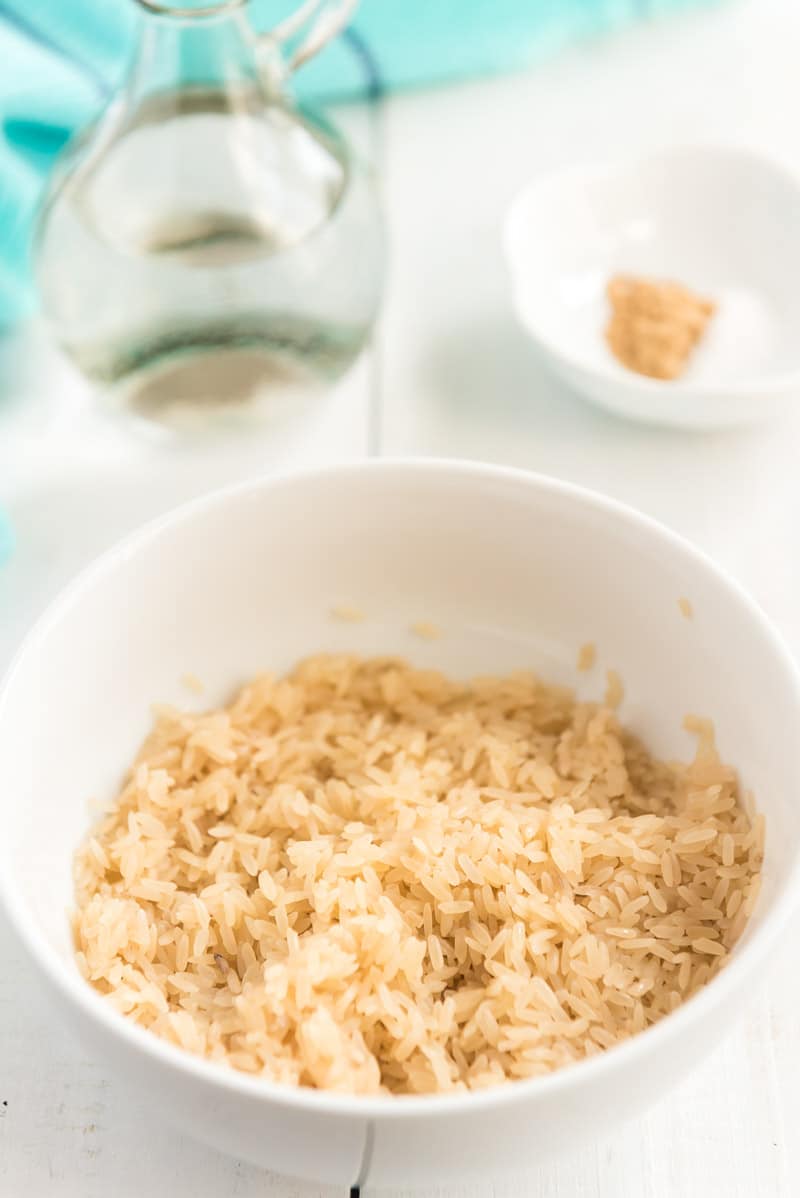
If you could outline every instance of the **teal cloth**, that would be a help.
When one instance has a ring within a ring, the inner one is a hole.
[[[120,81],[142,12],[132,0],[0,0],[0,328],[32,310],[35,300],[29,269],[30,232],[37,201],[52,161],[73,130],[85,124],[105,104]],[[638,18],[714,0],[363,0],[350,29],[298,74],[297,87],[302,98],[314,101],[353,98],[378,91],[525,67],[575,40],[620,27]],[[300,0],[250,0],[253,25],[262,30],[299,6]]]

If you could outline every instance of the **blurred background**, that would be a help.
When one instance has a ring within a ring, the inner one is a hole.
[[[104,0],[32,0],[4,0],[0,12],[0,166],[0,321],[8,324],[36,308],[36,297],[30,274],[30,229],[44,181],[59,151],[76,130],[86,127],[121,86],[139,34],[142,15],[136,0],[111,4]],[[523,70],[552,58],[571,45],[614,34],[630,25],[724,2],[720,0],[515,0],[362,0],[347,30],[297,76],[296,90],[300,98],[317,106],[381,95],[403,89],[445,85],[470,78]],[[251,0],[249,11],[254,29],[268,30],[299,8],[295,0]]]

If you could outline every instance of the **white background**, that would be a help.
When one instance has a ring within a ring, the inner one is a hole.
[[[568,53],[532,74],[391,99],[381,114],[381,177],[392,243],[391,282],[376,345],[341,387],[300,423],[247,445],[207,452],[157,448],[103,424],[82,384],[49,348],[35,325],[0,342],[0,498],[13,512],[20,547],[0,575],[0,666],[49,596],[85,562],[128,529],[186,497],[246,474],[380,453],[476,457],[545,471],[605,491],[650,513],[693,539],[747,585],[800,653],[800,416],[759,432],[695,435],[651,431],[601,415],[546,378],[512,319],[500,251],[501,218],[516,189],[534,173],[584,158],[701,138],[753,144],[800,166],[800,4],[795,0],[732,0],[706,12],[662,21]],[[569,1158],[496,1183],[436,1192],[441,1198],[789,1198],[800,1193],[800,974],[797,920],[783,954],[743,1014],[738,1029],[685,1084],[608,1140],[581,1146]],[[0,1198],[144,1198],[331,1198],[342,1191],[295,1184],[226,1158],[158,1126],[115,1078],[63,1033],[56,1014],[43,1004],[23,955],[0,925]],[[363,135],[363,113],[339,114],[357,135]]]

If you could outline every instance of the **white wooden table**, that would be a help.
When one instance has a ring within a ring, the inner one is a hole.
[[[693,539],[748,585],[800,654],[800,418],[757,432],[697,436],[650,431],[601,416],[546,378],[512,319],[500,251],[500,220],[515,189],[532,173],[587,156],[705,137],[748,141],[800,163],[800,5],[796,0],[743,0],[660,23],[575,51],[529,75],[392,99],[383,110],[383,184],[392,240],[391,285],[375,347],[343,384],[303,423],[250,444],[208,453],[158,449],[102,423],[86,391],[33,325],[0,343],[0,498],[12,511],[20,547],[0,576],[0,665],[51,594],[89,558],[149,516],[209,487],[256,472],[378,454],[431,454],[482,458],[540,470],[604,490],[650,513]],[[789,1198],[800,1193],[800,970],[796,921],[788,947],[743,1015],[738,1030],[683,1086],[610,1138],[490,1188],[495,1198]],[[116,1078],[68,1037],[41,998],[23,954],[0,925],[0,1198],[144,1198],[329,1198],[341,1192],[286,1181],[196,1145],[157,1125]],[[487,1198],[485,1185],[436,1192],[442,1198]],[[342,119],[358,127],[364,115],[350,110]]]

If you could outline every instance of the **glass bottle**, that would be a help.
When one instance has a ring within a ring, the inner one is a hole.
[[[36,275],[45,312],[61,345],[104,394],[140,416],[174,427],[194,428],[209,421],[242,423],[313,393],[342,374],[363,348],[376,312],[382,279],[382,228],[371,182],[334,128],[297,110],[284,87],[293,70],[321,47],[342,26],[356,0],[309,0],[277,30],[257,36],[249,24],[246,0],[183,0],[178,7],[155,0],[129,0],[140,8],[140,38],[124,86],[97,123],[73,139],[57,165],[41,211],[35,246]]]

